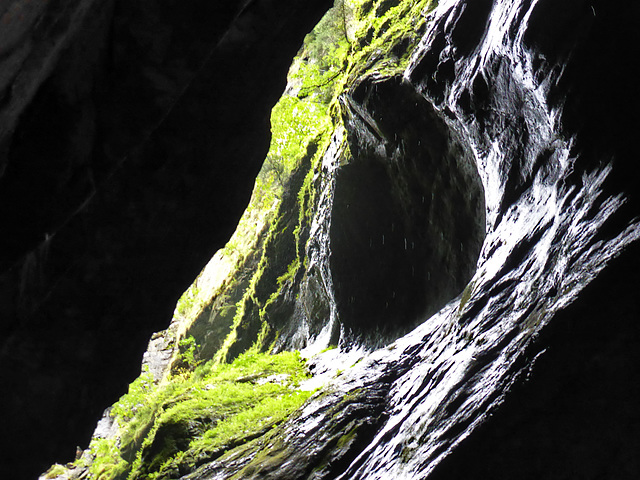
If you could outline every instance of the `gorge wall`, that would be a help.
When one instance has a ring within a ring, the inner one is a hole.
[[[140,361],[151,333],[168,326],[176,301],[214,252],[228,240],[250,197],[252,185],[269,146],[269,113],[286,83],[286,71],[303,38],[330,5],[328,1],[227,1],[165,2],[8,0],[0,2],[0,365],[2,431],[0,471],[5,478],[34,478],[57,459],[73,459],[76,446],[86,444],[103,409],[126,391],[126,386],[138,374]]]
[[[351,41],[331,114],[331,128],[311,141],[285,186],[277,208],[257,233],[255,245],[185,332],[196,338],[200,360],[232,361],[246,351],[308,350],[311,372],[330,376],[301,408],[269,428],[195,454],[187,446],[215,421],[203,409],[187,420],[149,421],[143,436],[116,453],[125,464],[139,452],[138,471],[164,478],[382,479],[533,478],[636,479],[639,473],[640,401],[639,253],[640,180],[635,141],[638,105],[631,65],[639,58],[638,6],[591,0],[442,0],[438,3],[376,0],[357,3],[362,27]],[[322,2],[229,2],[225,7],[77,2],[73,5],[14,1],[0,7],[7,21],[0,58],[3,63],[1,218],[2,224],[2,401],[2,474],[31,479],[86,439],[101,412],[134,376],[150,333],[167,326],[177,298],[235,227],[268,144],[268,111],[285,86],[285,72],[303,37],[328,5]],[[188,396],[182,393],[158,404],[167,411]],[[185,375],[203,376],[208,364]]]

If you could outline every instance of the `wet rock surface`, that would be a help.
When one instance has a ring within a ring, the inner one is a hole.
[[[636,320],[640,312],[638,302],[630,301],[638,287],[638,246],[634,245],[586,288],[583,298],[558,315],[532,348],[545,350],[525,382],[513,389],[504,405],[439,466],[429,478],[438,479],[466,478],[531,479],[541,478],[634,479],[640,470],[640,463],[636,454],[640,446],[637,428],[640,418],[636,407],[640,392],[638,387],[640,379],[638,348],[640,329]]]

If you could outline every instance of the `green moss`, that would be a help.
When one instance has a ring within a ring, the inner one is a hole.
[[[460,314],[470,299],[473,293],[473,291],[475,287],[475,283],[472,279],[469,283],[465,288],[462,293],[459,307],[458,311]]]
[[[266,392],[264,397],[254,405],[248,406],[240,412],[218,423],[215,428],[207,431],[205,435],[192,442],[190,448],[196,458],[204,454],[208,456],[225,446],[235,444],[273,427],[281,422],[308,399],[310,392],[300,391],[289,393],[280,388]]]
[[[216,357],[220,361],[230,361],[243,351],[252,348],[262,351],[268,351],[278,333],[279,328],[289,320],[289,316],[293,313],[293,299],[305,268],[305,246],[308,236],[315,200],[313,179],[328,145],[328,134],[326,132],[308,142],[304,157],[288,179],[286,188],[270,225],[266,232],[260,259],[242,299],[238,304],[231,331]],[[299,198],[304,198],[302,208]]]
[[[337,445],[336,443],[336,448],[341,449],[348,448],[351,443],[353,442],[356,437],[358,428],[354,427],[349,431],[341,436],[338,440]]]
[[[261,317],[263,318],[267,316],[269,307],[278,300],[281,295],[283,289],[288,285],[294,285],[297,274],[300,270],[301,265],[299,256],[296,256],[287,268],[287,271],[278,277],[276,282],[277,284],[277,289],[273,291],[264,306],[261,312]]]
[[[269,472],[274,471],[277,466],[282,464],[290,455],[287,444],[283,441],[280,435],[281,431],[275,429],[265,435],[265,441],[255,445],[250,453],[253,457],[249,464],[243,468],[237,473],[230,478],[230,480],[241,480],[248,477],[255,478],[260,478],[258,472],[261,470]]]
[[[198,298],[199,290],[194,282],[190,288],[186,290],[179,300],[176,307],[176,314],[182,317],[186,317],[190,315],[193,310],[199,307],[199,303]]]
[[[153,377],[146,369],[142,374],[129,385],[128,393],[122,396],[111,408],[111,416],[120,418],[125,421],[129,421],[135,416],[137,411],[144,406],[146,400],[153,392],[155,388]]]
[[[298,384],[310,376],[298,352],[284,352],[277,355],[251,352],[240,355],[232,364],[217,364],[213,362],[198,366],[194,372],[184,372],[162,385],[150,387],[145,380],[136,380],[127,395],[123,396],[113,414],[120,427],[119,435],[109,439],[94,439],[90,447],[93,460],[90,466],[90,473],[101,480],[150,478],[163,477],[176,469],[193,468],[207,459],[214,458],[268,430],[285,419],[309,397],[309,392],[297,390]]]
[[[146,446],[149,452],[142,452],[139,470],[142,474],[161,473],[185,466],[193,467],[203,459],[219,456],[222,452],[258,434],[280,422],[301,405],[309,396],[309,392],[291,391],[307,374],[298,353],[287,352],[276,356],[254,353],[243,354],[231,365],[218,365],[195,386],[176,400],[175,404],[167,405],[159,418]]]
[[[47,471],[44,476],[45,479],[52,479],[67,473],[68,469],[63,466],[64,465],[57,464],[53,464]]]
[[[89,466],[89,471],[92,477],[97,480],[112,480],[121,478],[126,473],[127,467],[127,463],[120,457],[118,449],[116,447],[116,438],[107,439],[101,438],[99,439],[93,439],[89,447],[93,460]]]
[[[329,345],[329,346],[321,350],[319,353],[320,354],[333,350],[337,349],[337,346],[335,345]]]
[[[426,14],[436,6],[438,2],[431,0],[407,0],[403,1],[395,0],[377,0],[374,9],[371,1],[357,2],[361,6],[357,10],[356,21],[358,25],[356,36],[358,40],[353,54],[349,56],[348,79],[346,83],[350,84],[359,78],[374,73],[378,75],[392,76],[402,72],[406,67],[412,51],[420,38],[426,23]]]

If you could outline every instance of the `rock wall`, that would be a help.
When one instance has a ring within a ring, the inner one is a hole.
[[[425,25],[424,14],[433,6],[425,1],[417,3],[390,2],[383,5],[357,1],[356,22],[359,26],[339,72],[333,75],[337,90],[330,107],[332,128],[309,141],[309,149],[288,182],[274,222],[263,235],[266,239],[260,265],[255,265],[252,284],[244,288],[243,296],[237,299],[242,305],[223,350],[228,361],[258,341],[262,349],[296,349],[319,350],[331,346],[372,348],[382,346],[405,334],[461,292],[474,273],[485,233],[484,188],[466,139],[451,130],[432,107],[401,75]],[[230,286],[239,283],[231,278]]]
[[[315,173],[315,215],[309,227],[305,267],[287,280],[277,300],[265,306],[266,295],[253,296],[244,331],[253,342],[262,320],[279,332],[278,347],[303,347],[319,338],[339,345],[338,354],[324,353],[311,362],[318,371],[334,360],[341,371],[284,424],[262,438],[231,449],[183,478],[373,479],[406,478],[635,478],[638,474],[638,379],[638,288],[639,188],[634,136],[638,126],[633,79],[626,71],[628,59],[638,57],[637,8],[602,2],[500,1],[463,2],[450,0],[420,14],[429,18],[423,31],[418,20],[403,32],[423,37],[406,50],[393,41],[380,46],[349,74],[341,104],[345,130],[338,129]],[[403,245],[426,220],[447,241],[430,241],[429,248],[409,261],[383,253],[383,238]],[[409,328],[422,320],[418,327],[385,347],[354,359],[340,355],[357,345],[375,346],[395,339],[383,327]],[[441,276],[434,290],[410,279],[409,265],[427,273],[431,264]],[[403,2],[376,1],[361,4],[382,16]],[[369,32],[356,41],[363,50],[374,43],[381,27],[373,21]],[[435,215],[413,205],[424,194],[434,194]],[[465,244],[461,256],[454,255],[452,241]],[[388,195],[401,182],[405,196]],[[430,147],[417,149],[406,140],[422,141]],[[411,55],[407,66],[397,61],[407,50]],[[293,252],[280,266],[280,274],[294,257]],[[409,211],[410,221],[393,234]],[[475,182],[471,166],[476,168],[482,187]],[[392,308],[395,287],[401,300]],[[393,210],[396,200],[408,209]]]
[[[229,288],[235,307],[232,332],[218,354],[232,360],[249,347],[281,349],[339,345],[311,361],[315,373],[338,363],[320,391],[286,421],[265,432],[202,457],[182,478],[374,479],[407,478],[637,478],[639,375],[638,287],[639,190],[635,143],[638,103],[628,66],[638,55],[638,7],[602,1],[504,0],[441,0],[438,5],[379,0],[361,2],[369,23],[355,40],[332,133],[312,145],[284,192],[282,206],[246,267],[252,271]],[[22,100],[26,110],[7,124],[3,222],[21,234],[3,236],[11,259],[2,278],[3,312],[2,381],[10,395],[3,397],[7,474],[28,476],[34,449],[44,462],[69,457],[70,442],[82,437],[126,371],[134,373],[145,340],[169,315],[179,293],[229,234],[248,192],[231,184],[253,175],[267,144],[258,140],[296,42],[320,12],[300,2],[300,11],[257,1],[224,10],[218,38],[201,15],[206,43],[190,37],[192,28],[166,29],[166,23],[189,24],[172,9],[114,3],[76,8],[85,20],[74,38],[102,37],[92,56],[78,51],[92,42],[74,42],[37,77],[43,82]],[[61,164],[52,175],[34,141],[48,126],[42,112],[56,112],[56,127],[71,132],[50,147]],[[11,12],[22,13],[25,27],[6,30],[7,45],[18,45],[39,14],[33,3],[13,2]],[[184,51],[172,50],[174,31],[191,39],[196,67],[182,68]],[[27,227],[13,207],[22,201],[35,218]],[[43,174],[32,190],[21,189],[32,168]],[[21,51],[9,48],[0,59],[15,65]],[[88,89],[87,64],[100,81]],[[52,201],[60,191],[68,193],[65,204]],[[192,331],[206,337],[207,329],[198,323]],[[219,347],[216,340],[208,340],[207,354]]]
[[[150,334],[168,325],[176,300],[215,251],[228,240],[249,198],[253,182],[269,145],[269,112],[285,86],[287,69],[303,38],[329,6],[329,1],[163,2],[9,0],[0,3],[0,279],[0,361],[2,429],[1,471],[8,478],[33,478],[55,460],[73,459],[76,444],[86,442],[102,410],[116,399],[135,376]]]

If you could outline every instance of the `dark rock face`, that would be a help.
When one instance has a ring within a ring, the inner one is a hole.
[[[399,77],[385,79],[365,79],[349,94],[351,118],[346,120],[352,162],[338,169],[331,225],[331,270],[341,324],[356,334],[377,338],[369,343],[381,345],[389,335],[398,336],[438,310],[448,301],[458,295],[473,275],[484,237],[485,224],[483,187],[474,163],[456,139],[449,137],[449,130],[427,102]]]
[[[55,460],[72,459],[77,442],[86,442],[102,409],[115,400],[135,375],[150,333],[167,325],[177,298],[215,251],[228,239],[245,205],[269,142],[269,111],[283,90],[288,66],[305,35],[330,5],[327,1],[176,2],[64,1],[4,1],[0,7],[2,26],[0,46],[0,165],[3,171],[0,180],[0,379],[3,386],[1,473],[8,478],[33,478]]]

